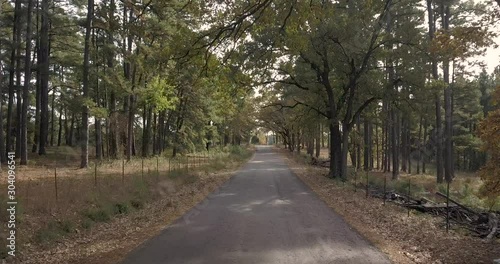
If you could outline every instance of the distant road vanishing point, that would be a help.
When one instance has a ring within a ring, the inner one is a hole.
[[[347,224],[291,172],[281,155],[274,151],[272,147],[259,146],[255,155],[231,180],[155,237],[145,242],[126,257],[122,264],[163,264],[167,263],[178,264],[221,264],[230,263],[239,264],[274,263],[291,264],[364,263],[385,264],[390,262],[386,256],[368,242]]]

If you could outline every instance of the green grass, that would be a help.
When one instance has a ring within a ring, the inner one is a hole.
[[[113,212],[114,215],[127,214],[130,212],[130,207],[128,203],[123,202],[121,203],[117,203],[113,204],[112,208]]]
[[[89,219],[94,222],[107,222],[112,219],[111,218],[112,212],[109,208],[100,208],[84,210],[83,215]]]
[[[57,240],[69,234],[74,233],[76,229],[74,223],[65,219],[64,221],[52,221],[47,224],[47,227],[38,230],[35,236],[35,239],[37,242],[42,244]]]

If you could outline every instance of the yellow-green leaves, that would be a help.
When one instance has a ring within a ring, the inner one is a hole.
[[[178,99],[175,95],[175,87],[169,84],[166,79],[162,78],[161,76],[157,75],[150,80],[147,84],[145,88],[141,91],[142,97],[145,101],[145,103],[150,104],[155,106],[155,109],[157,112],[169,109],[173,109],[178,100]]]

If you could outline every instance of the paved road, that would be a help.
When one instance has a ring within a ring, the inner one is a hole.
[[[268,147],[263,146],[258,148],[255,156],[227,183],[209,197],[167,228],[159,235],[146,242],[128,255],[123,264],[161,264],[165,263],[180,264],[219,264],[232,263],[236,264],[279,263],[287,264],[366,263],[390,263],[386,256],[371,245],[352,229],[291,172],[280,155]]]

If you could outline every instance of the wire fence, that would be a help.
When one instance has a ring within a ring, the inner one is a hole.
[[[154,195],[162,192],[159,182],[168,182],[173,186],[190,178],[178,176],[188,176],[195,170],[207,169],[217,160],[230,154],[223,152],[212,153],[202,152],[174,158],[169,158],[157,156],[150,158],[136,158],[129,161],[124,160],[98,161],[92,161],[87,169],[78,169],[66,166],[50,166],[31,168],[25,171],[21,170],[18,173],[18,179],[16,183],[16,197],[18,201],[21,214],[33,216],[44,214],[54,214],[68,212],[78,212],[79,208],[89,207],[89,204],[98,204],[104,201],[118,201],[124,197],[134,197],[144,195]],[[0,195],[0,199],[6,199],[6,197]]]

